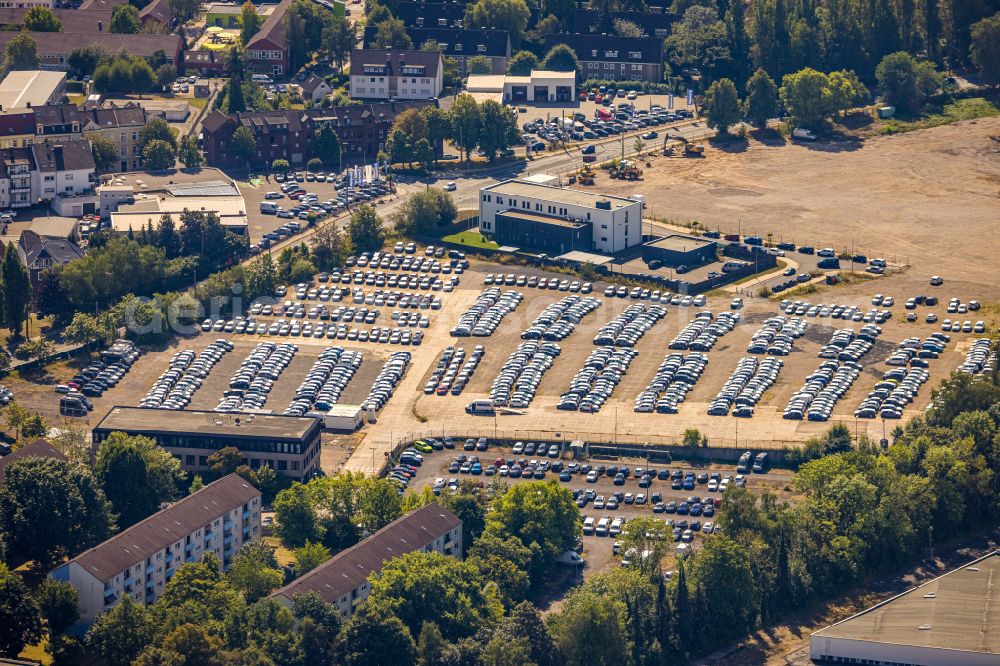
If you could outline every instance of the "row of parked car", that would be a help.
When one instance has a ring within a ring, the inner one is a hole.
[[[808,376],[804,385],[790,399],[783,413],[783,419],[794,420],[827,421],[835,405],[846,392],[861,373],[861,365],[852,361],[841,363],[835,360],[827,360],[822,363],[817,370]]]
[[[968,374],[975,375],[983,374],[989,367],[996,365],[996,351],[991,348],[992,343],[990,339],[984,339],[973,340],[962,364],[959,366],[958,371]]]
[[[521,332],[521,338],[527,340],[561,341],[570,335],[583,318],[601,306],[601,300],[592,296],[582,297],[573,295],[564,298],[546,307],[525,331]]]
[[[237,412],[263,409],[274,383],[291,362],[298,350],[296,345],[289,343],[262,342],[257,344],[230,379],[229,388],[224,394],[216,408],[219,412]]]
[[[487,273],[484,277],[484,285],[494,285],[499,286],[503,285],[535,288],[587,294],[592,292],[593,286],[591,282],[571,281],[555,277],[549,278],[530,275],[509,273],[505,274],[497,274]]]
[[[454,337],[467,337],[471,336],[488,337],[493,333],[505,317],[515,310],[524,299],[524,295],[520,292],[512,290],[502,291],[496,287],[490,287],[483,290],[473,304],[461,315],[449,334]]]
[[[362,409],[368,409],[381,410],[391,397],[406,371],[411,359],[411,354],[407,351],[400,351],[392,354],[378,374],[368,395],[362,403]]]
[[[686,350],[706,352],[712,349],[719,338],[724,336],[738,325],[741,320],[741,315],[735,312],[727,311],[721,312],[715,317],[711,311],[700,311],[695,316],[668,344],[668,348],[674,350]]]
[[[165,371],[159,376],[143,399],[137,405],[142,408],[182,410],[190,404],[193,394],[198,390],[213,368],[224,356],[235,347],[228,340],[220,339],[211,343],[203,350],[196,355],[193,350],[187,349],[176,352],[171,358]]]
[[[436,365],[424,387],[424,394],[446,395],[449,391],[454,395],[460,395],[478,367],[485,352],[483,345],[477,345],[466,360],[466,350],[462,347],[455,347],[449,346],[444,349]]]
[[[897,348],[885,361],[887,365],[898,366],[927,367],[926,360],[931,359],[937,359],[944,351],[945,347],[950,340],[950,336],[942,333],[933,333],[923,341],[917,337],[908,338],[900,342]]]
[[[494,406],[500,407],[507,406],[520,409],[527,408],[534,398],[543,375],[552,365],[555,359],[562,351],[557,343],[541,343],[533,341],[527,341],[518,345],[504,364],[491,386],[489,395]]]
[[[610,285],[603,291],[606,297],[630,298],[634,300],[646,300],[664,305],[670,305],[686,307],[702,307],[706,305],[707,301],[706,297],[701,294],[693,296],[679,294],[639,287],[634,287],[630,290],[627,286]]]
[[[904,408],[914,400],[922,384],[926,383],[929,378],[929,372],[923,368],[913,367],[911,368],[894,368],[884,373],[882,378],[862,401],[854,413],[855,417],[869,419],[877,417],[884,419],[902,419]]]
[[[590,353],[583,366],[571,380],[569,390],[561,394],[557,409],[594,413],[598,412],[609,398],[626,373],[633,360],[639,355],[635,348],[619,347],[599,347]]]
[[[594,344],[600,346],[634,347],[638,342],[653,325],[665,316],[667,310],[659,305],[653,305],[631,304],[610,322],[602,326],[597,332],[593,340]]]
[[[805,332],[807,323],[799,317],[787,317],[779,315],[766,320],[752,336],[747,348],[747,353],[754,354],[766,354],[770,356],[787,356],[791,351],[794,340],[802,336]]]
[[[765,392],[774,384],[783,365],[783,361],[773,357],[767,357],[759,360],[755,357],[749,356],[741,359],[734,370],[708,408],[707,414],[714,416],[726,416],[732,408],[733,416],[743,418],[752,417],[756,406]]]
[[[705,353],[696,352],[685,355],[676,353],[668,354],[661,363],[652,379],[643,391],[639,393],[634,402],[634,412],[645,413],[655,412],[660,413],[676,414],[679,406],[685,400],[687,393],[692,390],[707,366],[709,358]]]
[[[129,342],[131,349],[113,361],[104,359],[94,360],[81,370],[69,382],[56,386],[56,392],[64,394],[72,394],[77,393],[90,397],[99,397],[110,388],[115,386],[123,379],[139,356],[138,350]]]
[[[347,386],[364,361],[361,352],[346,350],[342,347],[334,346],[323,350],[301,382],[284,414],[288,416],[303,416],[314,409],[321,412],[327,411],[334,405],[338,403]]]
[[[789,315],[838,319],[860,322],[882,324],[889,320],[892,316],[892,312],[884,309],[871,309],[864,312],[859,306],[853,305],[835,304],[812,304],[807,301],[798,300],[794,301],[784,300],[779,304],[779,309],[785,314]]]
[[[882,331],[881,327],[870,324],[865,326],[856,334],[851,328],[840,329],[834,332],[829,342],[821,348],[818,354],[819,358],[830,359],[836,359],[841,361],[858,363],[871,349]]]

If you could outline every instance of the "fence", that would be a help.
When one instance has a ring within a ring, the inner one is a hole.
[[[55,352],[43,358],[12,363],[8,370],[4,371],[0,370],[0,378],[4,377],[11,372],[21,372],[33,370],[39,368],[56,361],[63,360],[86,353],[90,351],[89,347],[85,345],[80,345]]]

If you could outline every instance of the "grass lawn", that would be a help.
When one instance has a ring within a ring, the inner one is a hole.
[[[268,536],[263,538],[264,542],[276,549],[275,554],[278,563],[283,566],[295,564],[295,559],[293,553],[282,545],[277,536]]]
[[[200,110],[205,108],[208,102],[208,98],[192,98],[187,100],[188,104],[192,107]]]
[[[888,119],[879,129],[880,133],[891,134],[929,128],[961,121],[1000,115],[1000,106],[995,102],[982,98],[966,98],[944,105],[940,112],[928,114],[917,118],[905,120],[899,119]]]
[[[458,243],[466,246],[489,249],[495,249],[500,248],[498,244],[492,241],[485,240],[481,233],[476,231],[466,230],[458,233],[443,237],[443,241]]]
[[[47,666],[52,663],[52,658],[45,650],[48,640],[44,639],[39,644],[28,646],[20,653],[19,658],[26,660],[35,661]]]
[[[83,104],[86,100],[85,95],[81,94],[77,94],[67,94],[67,99],[69,103],[73,104],[78,106]]]

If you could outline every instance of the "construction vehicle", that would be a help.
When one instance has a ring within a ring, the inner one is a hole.
[[[576,173],[577,181],[580,185],[594,185],[596,175],[596,171],[588,165],[585,165]]]
[[[643,171],[632,161],[622,160],[615,169],[610,170],[609,174],[612,179],[631,180],[640,180],[643,176]]]
[[[664,139],[663,155],[670,156],[674,154],[674,145],[668,145],[668,141],[672,140],[680,142],[683,146],[682,154],[686,157],[701,157],[704,152],[704,146],[700,144],[694,144],[680,134],[676,134],[672,135],[668,134]]]

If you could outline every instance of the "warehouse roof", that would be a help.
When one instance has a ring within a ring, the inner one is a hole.
[[[522,180],[508,180],[483,188],[480,192],[535,198],[563,204],[587,207],[596,209],[601,207],[597,203],[607,201],[612,209],[621,208],[641,203],[636,201],[622,197],[540,184]]]
[[[1000,577],[1000,550],[932,580],[840,622],[815,632],[812,637],[834,638],[1000,655],[1000,610],[996,582]]]
[[[263,414],[230,414],[199,410],[187,410],[164,412],[133,407],[114,406],[96,426],[94,430],[172,434],[196,433],[202,435],[213,435],[264,438],[299,439],[304,437],[314,428],[318,428],[318,420],[310,417],[298,417]]]

